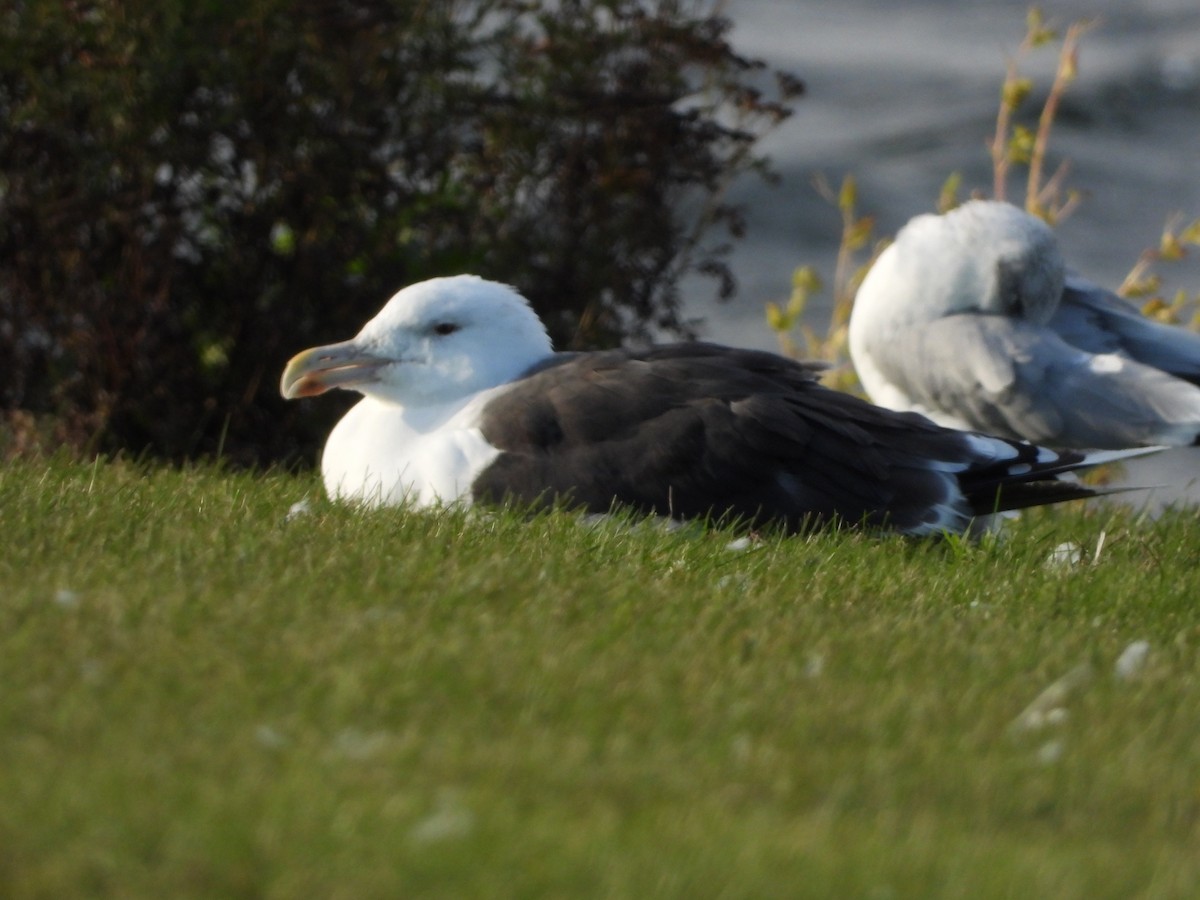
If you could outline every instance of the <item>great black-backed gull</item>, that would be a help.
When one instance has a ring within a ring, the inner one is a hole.
[[[680,343],[639,350],[554,353],[542,322],[515,289],[472,276],[455,276],[422,282],[403,289],[350,341],[306,350],[289,361],[280,384],[285,398],[310,397],[338,387],[365,395],[332,430],[322,460],[323,481],[331,497],[369,504],[558,503],[602,513],[617,506],[677,518],[735,519],[745,525],[777,524],[792,531],[838,523],[917,534],[964,532],[977,515],[1094,495],[1093,489],[1056,476],[1112,457],[1052,451],[1021,442],[942,428],[917,415],[892,412],[820,385],[817,367],[768,353],[700,343]]]
[[[1067,271],[1054,234],[1043,221],[1005,202],[972,201],[944,215],[922,215],[911,220],[874,264],[858,291],[848,329],[853,364],[870,398],[884,407],[921,413],[948,427],[976,430],[1061,448],[1108,448],[1196,444],[1200,424],[1200,334],[1147,320],[1132,304]]]

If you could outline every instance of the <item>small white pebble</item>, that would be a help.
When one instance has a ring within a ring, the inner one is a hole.
[[[1045,712],[1038,710],[1029,710],[1018,719],[1014,721],[1013,726],[1015,730],[1028,731],[1039,730],[1047,725]]]
[[[1070,714],[1068,709],[1064,707],[1058,707],[1047,710],[1044,714],[1043,719],[1046,725],[1060,725],[1066,722],[1069,718]]]
[[[752,540],[748,537],[740,537],[728,543],[725,549],[732,552],[741,552],[747,550],[752,546]]]
[[[359,762],[365,761],[379,754],[384,748],[388,741],[388,737],[385,733],[376,732],[372,733],[362,732],[356,729],[348,728],[338,733],[335,737],[331,748],[336,756],[352,761]]]
[[[1056,739],[1045,742],[1038,750],[1036,756],[1038,762],[1043,765],[1050,765],[1056,762],[1062,758],[1065,747],[1063,740]]]
[[[825,659],[824,655],[818,652],[813,652],[808,655],[803,671],[806,678],[813,679],[817,679],[823,675],[825,667]]]
[[[1013,721],[1010,725],[1011,732],[1016,733],[1038,730],[1049,725],[1061,724],[1067,718],[1066,702],[1089,682],[1092,676],[1091,668],[1086,664],[1081,664],[1068,672],[1044,689]]]
[[[255,740],[261,746],[267,749],[279,749],[285,746],[288,742],[286,737],[280,732],[272,726],[264,724],[259,726],[255,731]]]
[[[1131,643],[1122,651],[1115,664],[1115,674],[1118,679],[1126,681],[1131,680],[1138,676],[1148,658],[1151,647],[1150,642],[1143,640],[1138,640]]]
[[[409,832],[409,839],[416,844],[429,844],[466,836],[474,829],[475,817],[454,791],[445,791],[439,796],[434,811],[413,825]]]
[[[285,521],[289,522],[308,515],[312,513],[312,507],[310,502],[306,497],[292,504],[291,505],[285,517]]]
[[[753,743],[750,737],[743,732],[739,732],[730,742],[730,749],[731,755],[736,763],[743,766],[751,760],[753,752]]]
[[[1065,569],[1079,565],[1082,559],[1082,551],[1078,544],[1071,542],[1063,542],[1056,546],[1046,559],[1046,565],[1051,568]]]
[[[77,592],[67,589],[58,589],[55,593],[53,598],[56,605],[64,609],[75,609],[79,604],[80,600],[80,596]]]
[[[104,679],[105,671],[103,664],[95,660],[88,659],[83,661],[80,665],[79,669],[80,677],[85,684],[93,685],[98,684]]]

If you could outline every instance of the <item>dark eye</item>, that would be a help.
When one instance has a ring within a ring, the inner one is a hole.
[[[450,322],[445,322],[435,325],[433,329],[434,333],[440,336],[445,336],[453,333],[459,330],[460,326],[458,324]]]

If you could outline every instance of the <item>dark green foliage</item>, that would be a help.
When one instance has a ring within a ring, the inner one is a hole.
[[[401,285],[435,275],[470,271],[516,284],[546,317],[560,346],[595,346],[657,327],[686,334],[677,291],[683,273],[705,271],[730,292],[719,233],[739,234],[737,212],[720,199],[729,179],[764,165],[752,151],[759,135],[788,111],[756,90],[763,66],[737,56],[726,42],[728,23],[687,3],[647,0],[418,2],[157,0],[152,2],[17,0],[0,13],[0,347],[6,363],[0,389],[9,437],[50,420],[56,441],[180,457],[218,452],[242,462],[309,456],[340,405],[324,402],[325,419],[276,399],[276,379],[287,356],[308,345],[348,337]],[[777,75],[779,97],[794,96],[800,85]]]

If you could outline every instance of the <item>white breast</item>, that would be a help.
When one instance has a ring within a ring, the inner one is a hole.
[[[434,407],[406,408],[367,397],[353,407],[331,432],[322,458],[322,473],[327,493],[333,498],[360,502],[370,506],[410,504],[421,507],[470,502],[470,488],[479,472],[494,460],[499,451],[486,442],[478,426],[481,410],[494,391],[487,391],[455,404]]]

